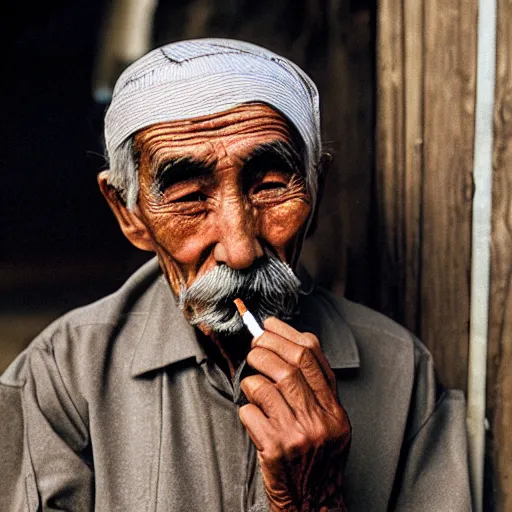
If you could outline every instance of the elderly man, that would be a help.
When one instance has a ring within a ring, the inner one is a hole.
[[[46,329],[2,376],[1,385],[19,394],[24,428],[22,458],[15,481],[8,490],[13,510],[121,511],[382,511],[386,510],[469,511],[463,396],[436,387],[431,357],[421,343],[392,321],[314,286],[297,264],[301,246],[316,209],[318,182],[323,166],[317,88],[304,72],[288,60],[255,45],[231,40],[206,39],[174,43],[150,52],[126,70],[119,79],[104,124],[110,167],[97,180],[126,237],[139,249],[156,252],[156,258],[133,275],[119,291],[87,307],[71,312]],[[253,339],[232,302],[240,297],[265,331]]]

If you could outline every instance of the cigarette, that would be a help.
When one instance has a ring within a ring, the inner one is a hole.
[[[256,338],[262,335],[264,331],[257,322],[254,316],[247,309],[245,305],[241,299],[237,298],[234,302],[241,317],[243,322],[253,337]]]

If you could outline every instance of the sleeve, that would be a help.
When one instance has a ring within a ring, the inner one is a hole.
[[[54,354],[52,344],[40,344],[30,347],[17,364],[17,371],[23,382],[20,395],[23,420],[22,462],[21,467],[11,469],[21,473],[17,479],[18,484],[7,507],[1,509],[8,511],[28,510],[29,512],[44,511],[71,511],[75,512],[90,511],[94,510],[94,475],[86,414],[81,403],[81,411],[77,408],[78,399],[72,398],[59,370]],[[13,417],[16,413],[14,409],[8,412],[8,417]],[[21,508],[20,502],[25,502],[25,507]],[[15,440],[20,445],[20,439]]]
[[[17,386],[11,386],[0,383],[0,418],[2,418],[0,425],[0,510],[12,512],[18,512],[37,509],[38,504],[30,493],[33,488],[30,484],[33,480],[33,475],[25,473],[22,468],[23,464],[23,453],[24,425],[21,398],[21,388]],[[29,508],[32,502],[33,507]]]
[[[420,359],[418,367],[406,441],[404,447],[398,480],[395,512],[403,512],[413,510],[417,512],[466,512],[472,510],[470,489],[465,418],[465,401],[462,391],[446,390],[437,385],[431,355],[427,351]]]

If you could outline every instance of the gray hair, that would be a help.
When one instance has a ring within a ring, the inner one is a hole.
[[[108,179],[108,183],[117,190],[129,209],[133,211],[137,201],[139,190],[138,161],[136,161],[133,149],[133,136],[130,137],[109,154],[106,151],[106,158],[109,164]]]

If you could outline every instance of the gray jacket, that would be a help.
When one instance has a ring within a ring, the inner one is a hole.
[[[119,291],[95,303],[65,315],[41,333],[0,378],[2,425],[0,432],[0,511],[64,510],[69,511],[223,511],[266,510],[266,502],[254,448],[238,418],[239,382],[244,375],[242,367],[233,383],[205,355],[193,332],[178,308],[154,259],[133,275]],[[435,381],[432,359],[426,348],[407,331],[384,316],[315,287],[300,298],[300,317],[294,320],[295,327],[315,333],[338,380],[339,396],[351,420],[353,437],[346,473],[344,497],[350,511],[467,511],[471,509],[467,465],[464,398],[461,392],[444,390]]]

